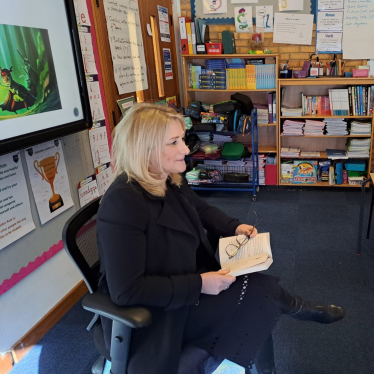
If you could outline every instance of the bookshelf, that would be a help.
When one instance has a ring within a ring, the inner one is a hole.
[[[206,89],[194,89],[189,87],[188,72],[188,63],[194,63],[204,66],[206,60],[233,58],[240,58],[248,60],[252,59],[275,58],[276,77],[279,76],[279,63],[277,54],[265,54],[261,55],[241,54],[224,54],[218,55],[202,54],[196,55],[182,55],[183,67],[185,107],[192,101],[199,101],[212,104],[232,99],[231,95],[237,92],[243,93],[250,97],[254,104],[263,104],[267,105],[267,93],[275,93],[277,102],[278,102],[278,89],[277,78],[275,88],[271,89],[228,89],[224,90]],[[279,121],[277,120],[276,123],[260,124],[257,126],[258,136],[258,153],[275,153],[278,157],[278,148],[279,136],[278,125]],[[279,115],[277,111],[277,119]]]
[[[373,134],[374,122],[373,115],[317,115],[287,116],[281,115],[281,99],[287,103],[292,102],[296,104],[297,102],[301,103],[301,93],[308,96],[328,96],[329,89],[338,89],[347,88],[353,86],[374,86],[374,78],[349,78],[327,77],[320,77],[318,78],[294,79],[278,79],[278,98],[281,97],[283,89],[285,88],[284,98],[277,100],[277,111],[280,115],[277,116],[278,142],[277,162],[278,166],[278,184],[281,186],[304,186],[343,187],[360,187],[360,185],[351,185],[347,184],[335,185],[331,185],[327,182],[319,182],[311,184],[302,184],[282,183],[281,178],[281,161],[293,159],[297,160],[308,159],[327,159],[326,149],[346,149],[346,142],[348,138],[370,138],[370,151],[367,159],[367,177],[372,169],[373,157]],[[369,120],[371,123],[371,135],[304,135],[300,136],[286,135],[281,134],[282,128],[282,124],[286,119],[293,120],[321,120],[325,118],[339,118],[349,120]],[[289,157],[281,157],[280,149],[283,147],[300,148],[301,151],[320,151],[320,157],[305,157],[301,158]]]

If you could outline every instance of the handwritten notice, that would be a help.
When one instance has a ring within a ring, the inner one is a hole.
[[[0,250],[17,240],[31,231],[36,228],[31,215],[29,196],[19,151],[0,156],[0,245]]]
[[[90,105],[92,118],[93,121],[97,121],[105,119],[105,117],[102,100],[100,90],[99,81],[97,80],[97,76],[86,76],[87,89],[88,91]]]
[[[113,175],[110,163],[106,163],[106,164],[101,165],[95,169],[96,177],[98,186],[99,194],[103,195],[109,187],[112,181],[112,177]]]
[[[102,164],[107,163],[111,161],[108,140],[107,132],[104,121],[94,122],[92,127],[89,131],[89,137],[90,143],[93,162],[95,168]]]
[[[344,33],[343,44],[343,59],[370,59],[374,58],[374,35],[373,31],[374,23],[374,1],[350,0],[346,0],[345,5],[344,12],[343,35]]]
[[[82,207],[91,201],[100,196],[99,193],[97,184],[96,177],[95,175],[92,175],[79,182],[78,187],[78,193],[80,205],[80,207]]]
[[[115,81],[120,95],[131,92],[144,90],[148,88],[148,83],[140,19],[138,4],[138,0],[104,0],[104,5],[111,52],[113,64]]]

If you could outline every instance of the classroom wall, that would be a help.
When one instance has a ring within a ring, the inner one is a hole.
[[[68,293],[80,282],[82,278],[65,251],[62,250],[6,292],[0,296],[0,354],[6,352],[42,318]],[[79,208],[79,201],[77,191],[78,182],[94,172],[88,137],[88,130],[62,138],[65,159],[74,206],[41,227],[29,182],[28,187],[32,213],[36,227],[36,229],[0,251],[0,260],[3,274],[6,266],[16,266],[17,258],[22,252],[48,251],[51,245],[56,244],[60,241],[64,224]],[[24,168],[27,180],[27,169],[25,163]],[[22,257],[17,260],[22,261]]]
[[[313,32],[312,46],[283,44],[275,44],[272,42],[273,38],[273,33],[265,33],[264,46],[276,53],[280,55],[280,63],[285,62],[289,59],[289,67],[295,68],[300,70],[305,60],[309,60],[310,55],[315,52],[315,32]],[[221,31],[228,30],[234,32],[236,44],[237,53],[248,53],[249,49],[248,43],[249,39],[249,33],[235,33],[235,27],[234,23],[229,25],[209,25],[209,33],[210,41],[215,42],[222,42]],[[191,7],[190,0],[180,0],[182,17],[191,17]],[[367,60],[347,60],[345,71],[351,71],[353,66],[360,65],[366,65]],[[319,57],[320,62],[330,61],[333,57],[333,54],[320,54]],[[316,24],[314,24],[313,30],[315,31]],[[338,58],[342,58],[342,55],[338,55]]]

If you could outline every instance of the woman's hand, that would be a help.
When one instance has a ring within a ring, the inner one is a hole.
[[[240,224],[236,229],[235,234],[238,235],[246,235],[251,237],[252,238],[256,236],[257,234],[258,233],[256,228],[253,228],[253,226],[245,224]]]
[[[201,273],[202,282],[202,286],[201,293],[213,295],[218,295],[222,291],[228,288],[236,279],[236,277],[230,275],[226,275],[230,272],[230,269],[222,269],[216,272]]]

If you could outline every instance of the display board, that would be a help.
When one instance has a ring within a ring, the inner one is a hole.
[[[191,0],[191,14],[193,19],[196,17],[201,18],[206,20],[208,24],[233,24],[235,21],[234,17],[235,13],[234,8],[239,6],[242,4],[247,7],[266,6],[273,6],[273,14],[279,11],[279,4],[278,0],[260,0],[256,3],[251,1],[251,4],[247,1],[242,2],[233,0],[227,0],[227,13],[215,14],[204,14],[203,2],[198,0]],[[303,10],[297,11],[289,11],[293,13],[314,14],[315,17],[316,0],[297,0],[303,3]],[[253,18],[253,22],[255,23],[255,18]],[[253,16],[255,13],[253,10]]]

